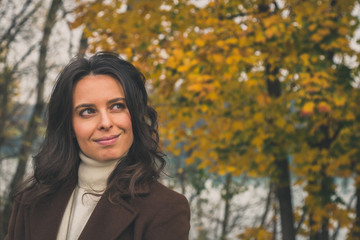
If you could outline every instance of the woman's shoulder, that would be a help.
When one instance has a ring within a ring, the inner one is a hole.
[[[188,206],[188,201],[184,195],[172,189],[157,181],[154,181],[149,184],[148,185],[139,196],[135,198],[136,205],[151,206],[155,208],[158,206],[165,207],[171,205],[179,205]]]
[[[175,191],[156,181],[154,181],[144,190],[142,195],[135,197],[132,202],[132,205],[138,214],[135,226],[135,232],[143,234],[142,239],[158,239],[160,235],[162,239],[188,239],[188,235],[190,227],[190,209],[189,204],[185,196]]]
[[[172,189],[157,181],[154,181],[150,186],[150,195],[151,195],[156,198],[163,198],[167,200],[169,199],[173,199],[186,200],[185,196],[182,194]]]
[[[29,187],[30,188],[26,188],[14,194],[13,198],[12,200],[14,204],[18,204],[20,206],[27,206],[31,205],[34,193],[34,189]]]
[[[167,187],[160,182],[154,181],[149,185],[148,192],[134,198],[132,204],[139,212],[141,216],[140,218],[144,218],[151,221],[155,221],[155,215],[159,222],[160,221],[171,218],[176,216],[176,218],[187,223],[190,218],[190,208],[189,203],[187,199],[184,195],[177,192]]]
[[[69,197],[73,190],[75,186],[76,185],[72,182],[67,182],[63,184],[62,184],[50,191],[44,191],[45,186],[39,186],[39,184],[38,184],[25,188],[17,193],[14,198],[14,202],[27,207],[31,206],[35,206],[39,204],[50,204],[54,198],[60,197],[65,199]]]

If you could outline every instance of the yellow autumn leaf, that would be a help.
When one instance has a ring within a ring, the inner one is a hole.
[[[223,55],[217,54],[215,54],[211,57],[213,58],[215,63],[218,64],[220,64],[224,62],[224,58]]]
[[[285,131],[287,134],[292,133],[296,130],[295,129],[293,125],[287,124],[285,127]]]
[[[228,173],[224,167],[222,167],[218,169],[218,173],[219,175],[224,176]]]
[[[265,34],[268,39],[272,38],[273,36],[277,36],[279,35],[279,31],[277,27],[275,26],[271,26],[273,27],[268,28],[265,30]]]
[[[323,38],[321,35],[316,33],[317,34],[313,34],[311,37],[311,41],[312,40],[316,43],[320,42]]]
[[[218,95],[215,91],[213,91],[209,92],[206,96],[206,98],[212,101],[216,101],[214,100],[218,99],[219,96]]]
[[[348,28],[344,27],[341,27],[337,29],[338,33],[341,35],[346,36],[348,32]]]
[[[254,120],[254,122],[259,123],[260,123],[264,121],[264,114],[262,112],[259,112],[255,113],[253,118]]]
[[[233,38],[226,39],[225,43],[226,42],[228,44],[233,44],[234,45],[238,43],[239,42],[237,38],[231,37]]]
[[[319,112],[325,113],[329,113],[331,111],[331,107],[327,102],[321,101],[323,102],[318,103],[317,108]]]
[[[127,57],[130,58],[131,58],[133,54],[132,53],[132,49],[129,47],[124,50]]]
[[[327,28],[322,28],[317,30],[317,34],[321,35],[322,36],[326,36],[330,34],[331,33],[329,29]]]
[[[245,126],[243,122],[241,121],[235,121],[234,123],[233,121],[232,127],[234,130],[235,131],[241,131],[245,129]]]
[[[309,25],[308,29],[311,31],[314,31],[316,29],[317,25],[318,24],[312,23],[314,24]]]
[[[258,102],[259,106],[263,106],[267,105],[270,101],[271,100],[269,96],[261,93],[262,94],[258,94],[256,98],[257,102]]]
[[[284,128],[285,124],[286,126],[286,122],[285,118],[281,117],[282,118],[277,118],[275,122],[276,126],[280,128]]]
[[[262,146],[264,142],[264,141],[270,136],[262,132],[259,132],[252,140],[251,142],[253,146],[254,144],[258,149],[262,149]],[[258,160],[262,158],[260,157],[264,157],[263,155],[259,154],[258,153],[257,158]]]
[[[196,83],[192,84],[190,84],[187,88],[188,90],[194,92],[198,92],[202,91],[203,87],[202,84]]]
[[[193,157],[188,157],[190,158],[186,158],[185,162],[187,165],[191,165],[195,162],[195,158]]]
[[[184,56],[184,53],[181,49],[177,48],[173,50],[172,54],[177,60],[181,60]]]
[[[201,38],[197,38],[195,41],[195,44],[200,47],[203,47],[205,45],[205,41]]]
[[[302,116],[309,116],[314,114],[315,105],[314,102],[308,102],[301,108],[301,112]]]
[[[213,17],[209,18],[207,18],[205,22],[207,25],[212,26],[219,24],[218,23],[218,19]]]
[[[263,19],[264,26],[267,28],[277,23],[281,20],[278,15],[271,15],[268,17]]]
[[[354,121],[356,118],[353,112],[348,111],[345,116],[345,119],[348,121]]]
[[[255,40],[256,42],[265,43],[266,41],[266,39],[262,31],[257,31],[255,35]]]
[[[265,240],[272,239],[273,235],[272,233],[267,231],[268,230],[262,229],[258,232],[257,238],[255,239],[261,240]]]
[[[216,43],[216,47],[217,46],[221,48],[225,47],[226,45],[225,41],[222,40],[218,40]]]
[[[300,58],[304,64],[305,66],[309,66],[310,64],[309,58],[309,54],[304,53],[304,54],[301,55]]]
[[[173,155],[178,156],[179,156],[181,152],[179,148],[174,148],[172,152]]]
[[[200,109],[201,109],[202,112],[207,112],[209,108],[207,105],[201,105]]]
[[[170,67],[171,68],[176,69],[178,65],[178,60],[177,62],[174,56],[171,56],[166,62],[166,66]]]
[[[344,106],[345,102],[346,102],[346,98],[341,96],[335,96],[334,99],[335,106],[339,107]]]
[[[211,166],[211,161],[210,161],[207,159],[203,160],[202,160],[200,164],[199,164],[197,168],[200,169],[204,169]]]
[[[231,166],[226,166],[226,168],[227,172],[232,173],[238,172],[236,171],[239,170],[235,167],[230,165]]]
[[[189,65],[180,65],[177,69],[178,72],[182,72],[183,73],[188,71],[191,66]]]

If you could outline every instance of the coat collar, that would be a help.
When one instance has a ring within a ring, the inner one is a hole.
[[[99,201],[83,230],[78,240],[101,239],[114,239],[122,233],[134,220],[138,214],[138,210],[128,204],[128,203],[121,199],[117,203],[119,204],[115,205],[109,202],[106,196],[102,196]]]
[[[138,209],[123,199],[131,196],[128,191],[125,191],[120,194],[121,197],[116,201],[116,204],[110,202],[105,194],[101,197],[81,234],[79,239],[113,239],[120,235],[134,220],[138,214]],[[32,234],[35,239],[56,239],[66,206],[77,183],[72,183],[64,186],[50,198],[36,205],[34,209],[33,209],[31,222],[34,223]],[[143,185],[136,188],[135,195],[138,196],[147,195],[150,191],[150,185]]]
[[[149,194],[150,192],[150,184],[145,184],[147,183],[143,184],[142,184],[135,187],[134,195],[136,196],[140,196]],[[120,196],[125,198],[130,197],[131,197],[131,194],[129,190],[128,189],[124,189],[126,190],[121,191]]]
[[[114,239],[121,235],[121,234],[135,219],[139,212],[137,208],[123,199],[131,196],[130,191],[124,191],[120,194],[120,198],[116,200],[116,204],[109,201],[107,195],[105,194],[101,197],[88,221],[83,230],[78,240],[101,239]],[[136,196],[141,196],[146,195],[150,193],[150,188],[148,184],[140,185],[136,188],[135,193]]]

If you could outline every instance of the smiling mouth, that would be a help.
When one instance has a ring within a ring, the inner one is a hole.
[[[116,142],[119,137],[122,134],[120,134],[116,135],[108,136],[96,139],[93,141],[101,145],[108,146],[106,145],[111,145]]]

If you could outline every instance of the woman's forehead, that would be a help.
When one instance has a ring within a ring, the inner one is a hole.
[[[117,80],[110,76],[106,75],[88,75],[77,82],[73,90],[73,98],[74,104],[80,101],[90,102],[101,99],[125,98],[125,94],[121,84]]]

